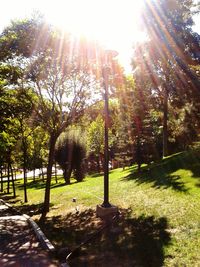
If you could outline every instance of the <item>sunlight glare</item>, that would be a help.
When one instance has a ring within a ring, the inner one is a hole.
[[[47,18],[52,24],[56,25],[64,30],[71,32],[77,36],[85,36],[91,39],[99,41],[104,47],[111,49],[116,49],[119,53],[119,58],[123,65],[130,61],[130,54],[127,52],[132,50],[132,46],[134,42],[144,39],[144,35],[138,29],[137,22],[139,18],[140,10],[143,1],[139,0],[117,0],[83,0],[71,0],[61,1],[56,1],[57,6],[52,0],[46,7],[45,14]]]

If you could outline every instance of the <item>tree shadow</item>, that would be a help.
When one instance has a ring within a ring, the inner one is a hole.
[[[129,212],[123,210],[120,217],[110,225],[105,228],[103,223],[100,219],[96,218],[96,214],[94,210],[88,209],[78,214],[76,213],[70,213],[65,216],[58,216],[50,218],[41,226],[47,237],[58,247],[56,248],[68,247],[68,251],[73,250],[79,244],[89,238],[88,243],[81,246],[79,253],[77,258],[71,259],[69,263],[71,267],[86,266],[121,266],[151,266],[156,267],[163,266],[164,258],[164,246],[170,245],[170,235],[167,230],[168,226],[167,219],[164,217],[156,219],[154,216],[146,217],[142,216],[137,218],[132,217],[129,208]],[[68,255],[66,253],[63,259]],[[102,232],[98,230],[102,228]]]
[[[147,183],[151,183],[153,187],[157,188],[158,189],[162,187],[163,188],[167,188],[171,187],[173,189],[178,191],[187,192],[188,190],[182,181],[180,181],[180,176],[176,175],[173,175],[166,173],[164,170],[153,168],[148,170],[143,170],[139,173],[137,172],[133,172],[127,176],[122,179],[128,180],[132,180],[134,179],[138,184]]]
[[[78,183],[83,183],[86,181],[84,180],[80,181],[72,180],[73,181],[69,181],[71,182],[69,183],[62,182],[56,183],[52,185],[51,186],[52,189],[55,188],[66,186],[70,186]]]
[[[200,179],[200,155],[199,151],[186,151],[188,152],[183,152],[164,159],[162,161],[155,163],[149,165],[141,168],[140,174],[137,170],[133,169],[131,173],[123,178],[125,180],[130,180],[134,179],[138,184],[147,183],[152,183],[152,186],[156,188],[171,188],[177,191],[188,192],[186,185],[179,175],[174,175],[173,173],[180,169],[189,170],[192,172],[192,177],[195,178]]]
[[[196,149],[197,150],[191,150],[179,153],[163,160],[165,169],[167,169],[167,171],[175,171],[178,169],[185,169],[189,170],[193,173],[193,177],[200,177],[200,150]]]
[[[63,187],[71,184],[67,184],[64,182],[60,183],[56,183],[52,185],[51,186],[52,189],[55,188]]]
[[[171,157],[164,159],[164,166],[167,171],[170,172],[170,170],[175,171],[179,169],[182,169],[189,170],[192,172],[192,176],[195,178],[200,178],[200,150],[198,149],[192,149],[194,150],[190,150],[183,152],[179,153],[176,155],[174,155]]]
[[[0,193],[0,198],[4,200],[6,203],[8,200],[9,203],[14,204],[20,202],[20,200],[15,198],[19,196],[14,197],[12,194],[13,193],[6,194],[8,193]]]
[[[15,209],[19,211],[20,214],[26,214],[30,216],[37,215],[41,214],[42,212],[43,205],[44,205],[42,201],[41,203],[35,204],[29,204],[19,205],[15,206]],[[53,204],[50,204],[50,207],[53,207]]]
[[[193,176],[194,178],[198,178],[200,181],[200,163],[198,164],[192,164],[190,167],[191,172],[192,170]]]
[[[26,214],[30,216],[37,215],[41,214],[42,212],[43,204],[44,206],[43,202],[36,204],[22,204],[22,202],[21,201],[16,199],[14,201],[13,197],[9,196],[1,196],[2,199],[6,202],[13,205],[14,204],[18,203],[18,205],[12,206],[6,209],[6,211],[0,209],[0,216],[4,216],[17,215]],[[54,206],[51,202],[50,205],[51,209]]]
[[[33,181],[27,182],[26,188],[29,189],[37,189],[35,190],[44,189],[46,186],[46,181],[43,182],[42,180],[36,180],[38,181]],[[74,180],[75,181],[72,181],[68,184],[65,183],[64,178],[63,181],[58,181],[57,184],[54,180],[51,185],[52,190],[54,188],[62,187],[67,185],[68,186],[72,185],[76,183],[80,183],[80,181],[78,181],[78,182]],[[21,184],[16,186],[21,190],[23,190],[24,186],[25,185]],[[81,183],[85,181],[84,180],[82,181],[81,182]]]
[[[28,189],[33,189],[31,188],[38,189],[42,189],[46,187],[46,181],[43,182],[42,180],[37,180],[35,181],[27,182],[26,187]],[[23,184],[19,184],[21,185],[17,185],[17,186],[19,189],[23,190],[24,186]]]
[[[48,253],[41,248],[35,235],[35,234],[29,225],[23,220],[19,216],[15,216],[12,211],[11,215],[13,216],[5,215],[6,217],[1,218],[0,246],[1,257],[0,258],[0,266],[4,267],[9,266],[50,266],[52,259],[50,263]]]
[[[99,177],[103,175],[103,172],[99,173],[96,173],[88,175],[92,178],[96,178]]]

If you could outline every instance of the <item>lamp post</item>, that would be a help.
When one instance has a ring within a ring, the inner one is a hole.
[[[108,139],[109,119],[109,102],[108,95],[109,79],[109,75],[111,67],[110,68],[109,63],[119,54],[115,51],[111,50],[106,50],[102,68],[103,85],[104,89],[104,200],[102,204],[101,205],[97,205],[97,211],[96,209],[97,216],[103,218],[103,219],[108,217],[117,213],[118,211],[117,207],[110,204],[109,201],[109,150]]]
[[[102,205],[102,207],[106,207],[105,208],[112,206],[111,205],[109,202],[109,152],[108,137],[109,119],[109,111],[108,92],[108,82],[109,68],[106,66],[104,66],[102,71],[103,76],[104,94],[104,201]]]

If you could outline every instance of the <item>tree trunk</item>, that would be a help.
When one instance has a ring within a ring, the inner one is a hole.
[[[1,182],[1,192],[3,192],[3,172],[2,168],[0,168],[0,172]]]
[[[55,146],[57,138],[55,135],[51,135],[50,140],[49,156],[48,157],[47,173],[46,186],[45,191],[44,204],[42,212],[42,217],[41,215],[40,221],[43,221],[45,218],[48,211],[49,213],[50,199],[50,190],[52,174],[52,169],[54,161]]]
[[[101,172],[100,167],[100,156],[98,155],[96,159],[97,165],[97,172],[100,173]]]
[[[10,174],[9,165],[8,163],[7,170],[7,194],[11,193],[10,192],[10,189],[9,191],[10,187]]]
[[[70,163],[64,171],[63,174],[65,181],[66,184],[70,184],[70,179],[72,171],[72,167]]]
[[[42,178],[42,182],[44,182],[44,176],[43,165],[41,169]]]
[[[35,167],[33,170],[33,180],[35,183]]]
[[[27,193],[27,175],[26,170],[27,172],[26,167],[27,151],[26,147],[27,148],[24,138],[22,141],[23,145],[23,168],[24,184],[24,202],[26,203],[28,202]]]
[[[141,170],[142,158],[141,143],[140,136],[138,136],[137,139],[136,155],[136,158],[138,167],[138,171],[140,174]]]
[[[4,176],[7,176],[7,168],[5,164],[4,167]]]
[[[24,179],[24,202],[27,203],[28,202],[27,193],[27,179],[26,172],[26,168],[24,165],[23,169]]]
[[[58,183],[57,176],[57,166],[55,162],[55,177],[56,185]]]
[[[163,109],[163,157],[164,157],[168,156],[168,93],[166,89],[164,94]]]
[[[15,188],[14,175],[12,165],[10,164],[11,175],[12,181],[13,195],[15,198],[16,196],[16,192]]]

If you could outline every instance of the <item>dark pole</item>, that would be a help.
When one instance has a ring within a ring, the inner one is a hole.
[[[105,52],[105,56],[102,66],[101,64],[102,70],[102,78],[104,94],[104,121],[105,125],[104,132],[104,200],[102,204],[97,206],[96,212],[98,217],[102,218],[102,219],[106,220],[111,216],[116,215],[118,211],[117,207],[109,203],[109,151],[108,140],[109,118],[109,94],[108,90],[109,86],[109,76],[111,73],[112,67],[110,66],[114,57],[118,54],[116,51],[110,50],[106,50]]]
[[[103,78],[105,94],[104,95],[104,119],[105,123],[104,136],[104,201],[102,205],[104,207],[110,207],[111,205],[109,202],[109,156],[108,137],[109,119],[109,111],[108,92],[108,69],[109,68],[105,67],[103,69]]]

